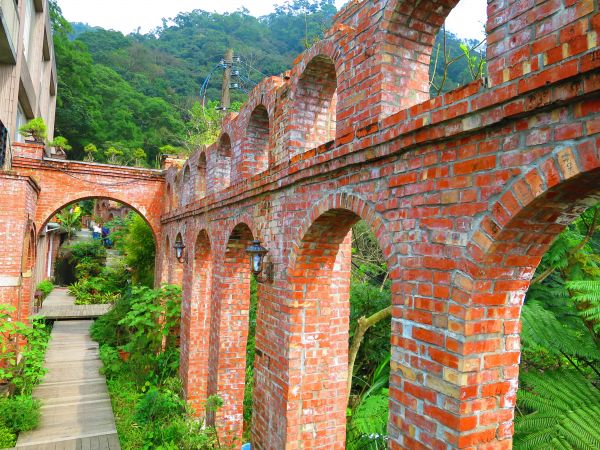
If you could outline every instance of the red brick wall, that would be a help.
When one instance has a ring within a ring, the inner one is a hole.
[[[39,192],[38,186],[29,179],[11,172],[0,172],[0,184],[2,188],[2,194],[0,198],[0,246],[2,250],[0,254],[0,304],[7,304],[18,308],[14,315],[20,320],[26,320],[32,296],[31,288],[32,280],[32,263],[35,259],[35,247],[36,241],[31,242],[31,234],[35,229],[34,221],[36,209],[36,203]]]
[[[488,2],[490,87],[478,81],[429,101],[427,75],[433,37],[456,2],[432,2],[417,8],[400,1],[352,1],[324,40],[303,54],[284,78],[266,80],[253,91],[247,105],[224,121],[226,148],[231,149],[230,186],[225,177],[223,145],[201,150],[206,154],[207,196],[197,193],[193,204],[179,205],[162,219],[166,234],[184,233],[187,245],[193,247],[200,233],[210,241],[211,274],[194,263],[184,266],[184,305],[202,304],[203,295],[192,287],[201,278],[212,285],[211,304],[199,315],[210,319],[207,395],[216,392],[227,401],[217,420],[224,430],[240,435],[247,305],[243,260],[233,272],[230,237],[238,224],[245,223],[267,248],[275,269],[275,282],[260,284],[256,345],[253,438],[256,448],[343,448],[348,319],[348,229],[360,217],[374,229],[391,269],[393,300],[390,423],[391,448],[510,448],[518,367],[520,307],[530,279],[545,249],[565,224],[598,198],[600,77],[597,38],[600,16],[591,1]],[[269,168],[253,166],[251,116],[260,104],[269,116]],[[315,130],[333,91],[337,91],[335,142],[325,142]],[[206,329],[186,310],[183,314],[190,332],[206,337]],[[205,356],[194,363],[188,355],[186,372],[205,371]],[[300,100],[307,81],[314,85],[311,100]],[[199,156],[198,152],[190,157],[193,180]],[[173,183],[178,174],[170,170],[166,179]],[[187,386],[204,384],[187,376]],[[195,406],[202,400],[194,394]]]
[[[275,268],[274,281],[258,285],[253,440],[256,448],[344,448],[348,318],[349,228],[358,218],[364,219],[375,232],[391,272],[393,305],[389,435],[391,448],[510,448],[519,358],[519,317],[522,300],[536,266],[554,236],[587,205],[598,200],[600,163],[600,62],[597,36],[600,20],[596,4],[589,0],[495,1],[488,2],[490,86],[479,81],[429,100],[426,75],[435,34],[456,1],[432,1],[415,5],[402,1],[351,1],[323,40],[301,55],[289,72],[258,84],[240,113],[227,115],[219,142],[192,155],[184,169],[168,168],[165,188],[160,175],[137,176],[131,168],[112,175],[90,164],[37,162],[16,158],[18,169],[42,183],[36,225],[68,200],[97,193],[126,202],[146,214],[161,244],[156,268],[162,279],[183,284],[181,372],[190,402],[202,416],[205,396],[218,393],[226,402],[213,418],[227,438],[240,437],[249,297],[248,261],[243,249],[253,237],[261,239]],[[175,260],[172,246],[181,232],[188,257],[182,264]],[[88,189],[90,179],[112,180],[108,185]],[[264,148],[265,110],[269,125],[268,145]],[[251,121],[259,106],[261,120]]]

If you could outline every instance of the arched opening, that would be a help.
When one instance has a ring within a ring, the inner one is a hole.
[[[170,183],[167,184],[165,203],[166,203],[166,208],[167,212],[170,212],[173,208],[173,197],[172,188]]]
[[[217,186],[220,185],[224,187],[229,187],[231,180],[231,165],[232,147],[231,140],[228,134],[224,133],[220,138],[217,150],[216,172],[215,176]]]
[[[242,178],[250,177],[267,170],[269,163],[269,144],[270,122],[268,112],[264,105],[259,105],[252,111],[246,132],[243,159],[241,169]]]
[[[191,182],[191,170],[189,164],[186,164],[183,174],[181,188],[182,201],[183,205],[187,205],[191,201],[193,197],[193,190],[194,186]]]
[[[215,351],[210,355],[209,394],[218,394],[224,401],[223,407],[217,411],[216,424],[225,436],[242,439],[243,429],[245,383],[246,369],[246,356],[249,327],[249,316],[251,289],[251,275],[249,262],[246,250],[253,240],[253,235],[247,224],[241,223],[234,228],[229,237],[221,266],[215,269],[213,295],[211,331],[211,342],[218,343],[218,355]],[[209,414],[209,421],[215,420]]]
[[[486,372],[497,374],[494,378],[482,377],[477,397],[472,401],[487,406],[480,413],[482,417],[494,418],[492,425],[498,428],[498,439],[512,439],[514,417],[515,447],[536,441],[539,445],[529,448],[572,448],[597,447],[600,443],[597,435],[586,436],[586,428],[598,429],[597,407],[600,396],[593,386],[599,382],[600,350],[598,343],[598,329],[589,320],[598,306],[596,293],[599,286],[597,249],[600,193],[598,181],[599,169],[576,175],[576,167],[557,164],[550,160],[543,165],[550,188],[542,180],[537,195],[528,188],[515,187],[507,192],[494,208],[496,218],[486,218],[482,223],[481,233],[489,236],[491,245],[481,257],[480,277],[473,280],[470,296],[473,310],[482,312],[482,317],[464,324],[474,339],[486,338],[486,353],[478,355]],[[505,223],[496,223],[499,217],[505,218]],[[543,405],[552,405],[551,411]]]
[[[373,288],[366,279],[356,279],[351,283],[352,266],[361,267],[363,263],[353,259],[357,242],[353,251],[352,230],[357,225],[357,235],[362,231],[370,233],[371,244],[383,258],[377,239],[368,226],[357,214],[346,209],[331,209],[318,217],[307,230],[296,252],[290,275],[294,298],[298,304],[292,311],[292,328],[300,331],[290,338],[294,349],[290,363],[290,378],[297,381],[294,396],[288,400],[288,408],[292,413],[288,420],[299,425],[291,429],[292,441],[296,438],[306,444],[311,443],[329,448],[340,448],[345,441],[348,449],[379,448],[386,446],[386,435],[388,406],[390,313],[391,292],[388,277],[382,273],[374,275],[367,269],[363,273],[376,279],[377,286]],[[378,327],[385,331],[381,351],[381,361],[360,361],[367,341],[359,342],[357,321],[350,322],[350,316],[370,315],[383,309]],[[378,401],[377,417],[369,417],[365,404],[369,393],[361,387],[371,382],[378,366],[381,380],[369,401]],[[347,410],[351,410],[362,419],[347,419]],[[377,423],[377,429],[368,430],[364,425],[369,421]],[[368,297],[371,291],[381,294],[382,300]],[[359,355],[351,366],[349,355]],[[372,364],[372,368],[361,367],[362,363]],[[353,338],[349,343],[351,329]]]
[[[486,5],[483,0],[454,0],[438,3],[408,3],[398,0],[392,3],[393,9],[386,27],[384,35],[386,56],[389,61],[385,69],[385,89],[387,96],[384,107],[389,114],[399,111],[466,84],[476,79],[482,79],[486,76],[485,51],[485,39],[478,33],[471,33],[469,38],[465,33],[472,23],[481,19],[473,19],[475,13],[485,9]],[[462,25],[458,28],[447,28],[446,20],[456,6],[468,6],[463,11],[461,21]],[[486,28],[484,23],[476,23],[482,29]],[[464,44],[466,52],[459,45]]]
[[[197,416],[204,418],[207,395],[209,326],[212,276],[212,260],[210,240],[207,232],[204,230],[199,233],[195,243],[191,286],[184,286],[182,303],[181,350],[181,362],[180,371],[188,403],[194,410]]]
[[[206,196],[207,188],[207,163],[206,156],[205,152],[202,152],[199,157],[197,171],[196,189],[198,198],[202,198]]]
[[[290,138],[290,146],[293,150],[291,156],[316,147],[335,139],[336,125],[337,93],[337,78],[334,60],[326,56],[320,55],[312,59],[306,67],[299,80],[294,93],[294,105],[293,126]]]
[[[154,285],[156,250],[156,242],[154,232],[146,217],[132,206],[114,198],[100,197],[84,197],[62,206],[51,214],[43,223],[37,244],[41,257],[36,259],[36,283],[49,278],[57,285],[67,287],[74,300],[75,305],[86,304],[111,304],[116,302],[129,284],[150,286]]]

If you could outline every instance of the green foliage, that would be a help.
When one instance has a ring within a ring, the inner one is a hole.
[[[600,211],[597,206],[586,211],[557,237],[544,257],[534,276],[534,281],[527,294],[522,313],[522,333],[523,351],[517,407],[519,414],[515,421],[515,448],[528,449],[563,448],[597,448],[600,444],[600,390],[600,352],[597,309],[600,304],[600,259],[596,253],[600,238],[598,234]]]
[[[39,382],[46,372],[43,366],[44,356],[49,338],[49,330],[41,319],[33,319],[30,327],[21,322],[11,319],[16,308],[6,305],[0,305],[0,334],[3,338],[0,343],[0,379],[9,383],[9,392],[27,395],[31,394],[33,387]],[[21,357],[19,358],[19,349],[18,342],[26,341],[25,346],[20,349]]]
[[[54,289],[54,285],[51,281],[47,280],[43,280],[36,286],[36,290],[40,291],[44,294],[43,295],[45,299]]]
[[[181,291],[180,287],[167,285],[159,289],[150,289],[146,287],[133,287],[130,302],[130,309],[118,323],[129,330],[131,339],[127,347],[129,351],[142,355],[160,353],[163,349],[174,348],[177,337],[176,331],[179,325],[181,304]]]
[[[64,208],[60,213],[56,214],[55,219],[67,233],[68,239],[71,239],[76,232],[81,229],[81,208],[78,206],[68,208]]]
[[[388,389],[380,389],[378,393],[370,396],[360,403],[353,411],[347,426],[347,438],[346,447],[350,450],[378,450],[387,448],[387,426],[389,411],[389,393]]]
[[[104,154],[109,164],[120,164],[121,162],[121,158],[123,157],[124,153],[123,151],[112,146],[105,150]]]
[[[133,283],[151,287],[154,283],[154,266],[156,250],[154,236],[152,230],[146,221],[140,216],[136,214],[127,218],[126,223],[126,232],[122,249],[125,255],[125,260],[127,264],[132,270],[132,279]]]
[[[37,427],[40,419],[40,410],[41,402],[33,398],[29,395],[20,395],[12,397],[0,397],[0,424],[6,427],[16,433],[23,431],[28,431]]]
[[[177,378],[179,358],[176,336],[180,311],[180,289],[173,286],[167,286],[156,290],[140,287],[123,290],[121,298],[110,312],[97,320],[92,327],[92,337],[100,342],[100,356],[103,363],[122,449],[156,448],[167,449],[216,449],[220,448],[215,430],[196,420],[187,409],[183,398],[181,381]],[[223,403],[214,395],[207,403],[207,410],[217,410]],[[120,358],[117,346],[129,351],[129,358],[125,361]]]
[[[93,162],[96,154],[98,153],[98,149],[96,145],[92,143],[89,143],[84,146],[83,151],[85,153],[85,157],[84,160],[86,161]]]
[[[106,250],[98,240],[90,240],[86,241],[82,241],[73,243],[69,245],[70,252],[72,256],[76,261],[80,261],[86,258],[90,260],[94,260],[99,262],[103,262],[106,257]]]
[[[16,443],[16,434],[12,430],[5,426],[0,425],[0,448],[12,448]]]
[[[252,276],[250,288],[249,327],[246,348],[246,359],[245,384],[243,406],[244,428],[244,441],[249,441],[251,437],[252,407],[254,380],[255,343],[256,341],[256,324],[258,301],[258,284],[254,276]]]
[[[600,391],[576,371],[561,370],[539,373],[534,371],[521,373],[522,386],[518,393],[519,404],[527,413],[516,418],[515,423],[516,432],[514,443],[516,449],[537,449],[560,448],[567,449],[600,448]]]
[[[463,41],[453,33],[447,32],[443,26],[435,40],[430,68],[430,96],[436,96],[449,91],[486,76],[487,70],[485,52],[481,50],[483,43],[472,40]]]
[[[391,329],[389,319],[380,322],[369,329],[368,333],[359,350],[354,372],[353,394],[357,394],[363,389],[364,383],[360,380],[369,380],[382,361],[386,361],[389,356],[390,350]],[[389,306],[391,302],[391,291],[387,288],[383,289],[368,283],[362,283],[353,281],[351,285],[350,294],[350,339],[354,336],[358,319],[363,316],[367,317]]]
[[[64,151],[68,151],[72,150],[72,146],[70,145],[69,145],[68,141],[65,137],[61,136],[57,136],[50,142],[47,144],[51,147],[54,147],[60,149]]]
[[[151,422],[168,420],[182,414],[185,409],[185,404],[177,394],[167,389],[160,390],[155,387],[151,387],[141,398],[137,405],[135,413],[135,418],[138,423],[147,424]]]
[[[25,136],[29,136],[36,140],[36,142],[42,142],[46,139],[47,135],[47,129],[46,125],[41,117],[30,120],[19,128],[19,133]]]

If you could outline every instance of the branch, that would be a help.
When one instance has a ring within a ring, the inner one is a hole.
[[[567,259],[571,258],[585,246],[590,240],[593,236],[598,225],[598,221],[600,214],[600,208],[597,208],[594,212],[591,225],[590,225],[586,234],[584,238],[572,249],[567,253]],[[545,270],[540,274],[531,282],[530,286],[543,281],[556,270],[556,267],[552,266]]]
[[[392,308],[391,305],[377,312],[367,318],[365,316],[359,317],[357,325],[349,350],[349,361],[347,385],[347,404],[349,401],[350,394],[352,383],[355,361],[366,332],[369,328],[381,321],[390,317],[391,317]]]

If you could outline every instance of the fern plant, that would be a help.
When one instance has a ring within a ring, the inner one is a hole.
[[[518,393],[519,406],[529,412],[515,418],[514,448],[525,450],[544,449],[600,449],[600,391],[578,372],[571,370],[559,370],[561,371],[531,372],[522,372],[521,377],[522,386]]]

